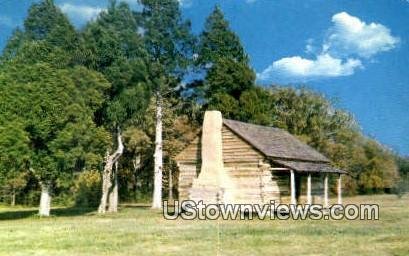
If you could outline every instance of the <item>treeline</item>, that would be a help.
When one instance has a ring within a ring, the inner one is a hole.
[[[110,1],[106,11],[77,31],[52,0],[44,0],[31,6],[23,27],[16,30],[8,41],[0,60],[0,173],[1,201],[10,203],[37,204],[41,201],[42,215],[48,215],[52,195],[55,203],[100,206],[102,177],[109,178],[103,181],[108,189],[111,208],[116,196],[125,201],[152,201],[156,208],[162,197],[176,198],[178,170],[172,158],[195,136],[200,125],[203,112],[208,109],[218,109],[228,118],[286,129],[328,156],[336,167],[346,170],[351,174],[344,180],[346,191],[351,194],[392,190],[403,191],[406,183],[399,179],[398,162],[402,177],[408,177],[408,161],[395,155],[377,142],[364,136],[351,115],[334,107],[332,103],[321,95],[304,88],[281,87],[277,86],[262,87],[255,84],[255,74],[249,63],[249,59],[238,37],[230,28],[220,8],[216,7],[207,19],[202,33],[197,36],[191,33],[190,21],[182,19],[178,0],[141,0],[141,10],[133,10],[124,2]],[[123,141],[124,149],[108,168],[107,162]]]

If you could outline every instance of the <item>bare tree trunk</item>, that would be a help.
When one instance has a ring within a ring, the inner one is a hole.
[[[116,161],[115,164],[115,168],[113,172],[112,179],[112,185],[111,190],[109,196],[109,203],[108,212],[117,212],[118,210],[118,161]]]
[[[133,192],[135,192],[137,191],[139,179],[138,178],[137,172],[141,167],[141,158],[140,154],[136,154],[134,161],[133,159],[132,161],[134,169],[134,179],[135,179],[133,183]]]
[[[107,209],[108,202],[110,191],[114,190],[113,189],[112,185],[113,185],[112,179],[113,175],[112,170],[113,166],[118,160],[123,153],[124,147],[122,141],[122,137],[119,131],[118,132],[118,147],[116,151],[111,155],[107,154],[105,168],[104,166],[103,177],[102,192],[101,201],[98,210],[99,213],[105,213]]]
[[[170,166],[169,171],[169,186],[168,190],[169,188],[168,200],[172,202],[173,200],[173,184],[172,169]]]
[[[156,102],[156,129],[155,142],[154,165],[154,190],[153,197],[152,208],[160,209],[162,207],[161,202],[162,204],[162,181],[163,159],[162,124],[162,99],[158,92]]]
[[[11,206],[15,206],[16,198],[16,192],[15,188],[13,188],[11,194]]]
[[[138,152],[138,155],[137,153],[134,160],[132,160],[132,161],[134,169],[135,174],[137,171],[138,170],[141,168],[141,156]]]
[[[51,199],[51,194],[50,196],[51,190],[51,184],[47,182],[41,182],[41,194],[39,210],[39,215],[48,217],[50,215]]]
[[[100,213],[105,213],[107,205],[108,199],[109,190],[111,186],[110,172],[112,171],[112,161],[110,161],[109,151],[108,153],[107,151],[106,157],[106,161],[103,172],[102,177],[102,191],[101,200],[98,211]]]

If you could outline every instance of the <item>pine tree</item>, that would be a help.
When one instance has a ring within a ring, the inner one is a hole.
[[[216,6],[206,21],[204,31],[201,33],[200,38],[199,49],[197,61],[201,66],[209,66],[215,63],[220,58],[225,58],[234,60],[238,62],[248,63],[248,58],[238,36],[230,29],[228,21],[226,20],[222,11],[219,6]]]
[[[163,129],[162,125],[164,96],[165,98],[174,92],[175,88],[179,85],[188,65],[192,54],[193,38],[190,33],[190,21],[183,21],[178,0],[140,0],[143,7],[141,16],[143,23],[145,46],[149,53],[151,65],[150,75],[150,79],[155,91],[156,103],[156,133],[155,138],[154,169],[154,188],[152,208],[162,208],[162,199],[163,152]]]
[[[198,49],[197,63],[201,69],[205,71],[205,78],[203,83],[193,84],[195,95],[202,96],[205,103],[205,108],[216,109],[221,111],[231,118],[237,117],[237,110],[234,110],[234,106],[238,106],[238,100],[243,92],[254,87],[255,75],[254,71],[250,68],[247,56],[238,36],[230,29],[229,24],[225,19],[220,7],[216,6],[206,21],[205,28],[201,34]],[[221,102],[226,99],[228,102]]]
[[[100,14],[96,20],[88,23],[82,35],[84,43],[84,50],[88,55],[84,62],[89,68],[94,69],[104,74],[112,86],[107,94],[107,100],[102,108],[98,112],[98,123],[110,129],[113,138],[116,138],[117,150],[112,153],[108,152],[103,173],[103,186],[99,212],[104,214],[107,208],[109,212],[116,212],[118,207],[118,172],[119,160],[123,158],[124,147],[121,134],[117,134],[120,129],[127,133],[127,129],[132,129],[143,122],[143,116],[148,105],[151,91],[148,85],[149,81],[148,70],[149,70],[148,55],[142,37],[138,31],[141,26],[140,22],[127,4],[122,2],[110,1],[107,11]]]
[[[2,65],[1,88],[1,107],[0,122],[2,127],[9,123],[9,118],[13,117],[20,122],[17,127],[21,127],[27,133],[29,149],[29,158],[25,167],[25,171],[32,170],[39,182],[42,190],[39,211],[40,215],[48,216],[50,212],[51,198],[51,191],[57,180],[67,173],[71,173],[88,168],[97,168],[102,160],[101,146],[106,148],[109,135],[103,127],[98,127],[94,121],[94,115],[104,102],[104,93],[111,86],[101,74],[73,64],[74,54],[80,49],[78,36],[74,28],[66,17],[51,0],[46,0],[34,4],[30,7],[28,15],[24,23],[24,30],[17,30],[7,45]],[[8,136],[14,136],[16,140],[24,137],[17,133]],[[21,156],[27,155],[22,151]]]
[[[53,0],[45,0],[38,3],[34,3],[30,8],[27,17],[24,22],[24,27],[26,39],[35,41],[44,40],[54,46],[63,48],[65,50],[72,51],[77,48],[79,44],[78,40],[78,36],[73,26],[68,19],[56,5]]]
[[[15,168],[29,169],[34,173],[41,185],[42,193],[39,211],[40,215],[49,216],[51,200],[51,190],[57,179],[65,174],[98,167],[101,162],[104,152],[100,150],[108,145],[109,136],[103,127],[96,127],[93,121],[94,112],[100,107],[104,100],[103,93],[109,86],[108,82],[99,74],[81,67],[62,69],[58,69],[47,63],[26,64],[13,61],[4,65],[1,71],[0,82],[0,99],[1,105],[0,126],[6,128],[0,132],[5,136],[0,146],[10,160],[15,156],[20,156],[14,160],[20,163],[26,158],[25,165],[17,164]],[[13,124],[14,129],[9,127],[11,117],[19,124]],[[6,165],[9,160],[1,158],[0,167]],[[6,141],[11,138],[15,141],[11,144]],[[14,153],[17,149],[18,154]]]

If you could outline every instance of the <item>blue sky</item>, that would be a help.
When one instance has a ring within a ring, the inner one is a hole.
[[[180,0],[184,16],[191,19],[194,32],[199,33],[207,16],[216,4],[220,5],[235,32],[239,35],[251,59],[251,63],[258,75],[258,83],[267,85],[272,83],[304,85],[337,100],[337,106],[345,109],[354,114],[365,134],[378,140],[401,154],[409,155],[409,0],[380,0],[340,1],[318,0],[301,1],[297,0]],[[21,26],[29,6],[33,1],[0,0],[0,48],[2,48],[15,26]],[[105,8],[107,1],[89,0],[56,0],[56,2],[78,28]],[[137,0],[125,0],[137,9]]]

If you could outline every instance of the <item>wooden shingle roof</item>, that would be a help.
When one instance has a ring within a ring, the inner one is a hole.
[[[312,162],[325,163],[329,163],[329,159],[311,147],[301,141],[286,131],[278,128],[256,125],[228,119],[223,119],[223,123],[234,132],[266,156],[274,159],[291,160]]]
[[[251,124],[233,120],[223,119],[223,124],[244,140],[250,145],[263,154],[274,163],[287,168],[295,170],[299,172],[313,172],[336,173],[346,174],[348,172],[334,168],[330,164],[330,160],[317,151],[286,131],[278,128]],[[196,157],[200,158],[200,133],[197,138],[186,148],[175,157],[176,160],[185,160],[193,161]]]
[[[345,174],[348,172],[338,169],[334,168],[329,165],[329,163],[315,162],[298,161],[294,160],[289,160],[273,159],[272,161],[278,164],[291,169],[301,172],[314,172],[335,173],[341,173]]]

